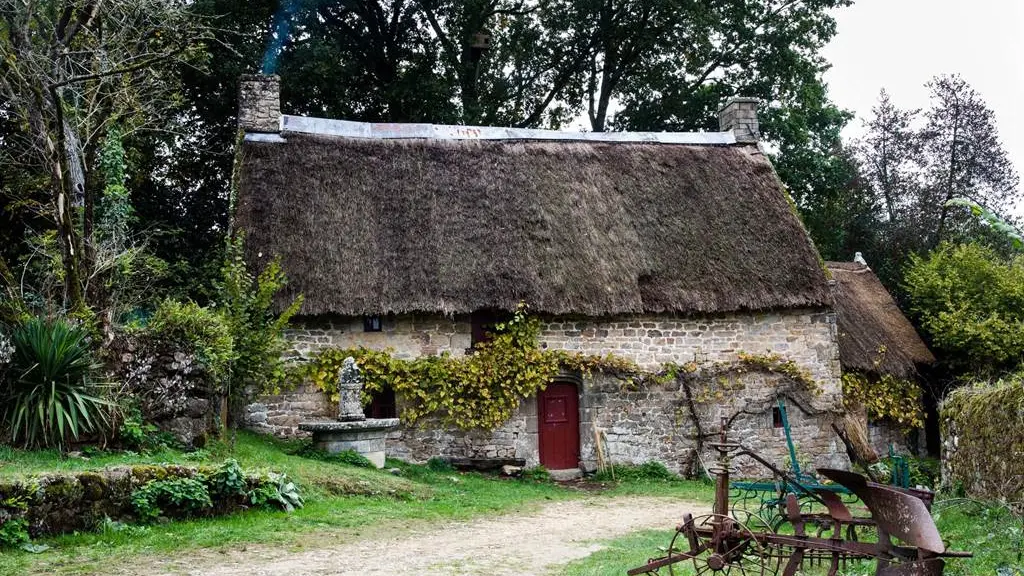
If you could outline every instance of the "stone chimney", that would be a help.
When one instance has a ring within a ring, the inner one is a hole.
[[[720,131],[725,132],[732,131],[738,143],[752,144],[758,142],[760,138],[759,123],[757,114],[758,98],[735,97],[728,100],[719,113]]]
[[[240,129],[247,132],[275,133],[280,132],[281,119],[280,106],[280,78],[276,75],[243,75],[240,80],[238,122]]]

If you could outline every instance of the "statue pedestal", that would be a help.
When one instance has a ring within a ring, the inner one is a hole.
[[[298,429],[312,433],[315,447],[329,453],[337,453],[347,450],[354,450],[368,459],[378,468],[383,468],[385,457],[385,440],[388,432],[399,425],[399,418],[391,419],[370,419],[351,421],[326,420],[300,423]]]

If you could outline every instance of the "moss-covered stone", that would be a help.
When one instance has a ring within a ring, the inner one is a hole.
[[[49,474],[24,480],[0,482],[0,526],[9,521],[27,521],[30,534],[35,537],[77,531],[93,530],[102,524],[105,518],[116,520],[134,520],[135,516],[132,500],[133,493],[153,481],[163,481],[181,478],[194,478],[205,484],[217,468],[205,467],[201,469],[177,465],[138,465],[64,474]],[[227,496],[222,498],[212,491],[214,499],[208,513],[233,513],[249,504],[247,497]],[[251,489],[258,488],[260,484],[256,476],[247,476],[246,480]]]

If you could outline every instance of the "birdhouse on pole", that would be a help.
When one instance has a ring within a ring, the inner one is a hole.
[[[472,62],[477,63],[485,52],[491,49],[491,43],[492,37],[487,31],[481,30],[473,35],[470,42],[470,51]]]

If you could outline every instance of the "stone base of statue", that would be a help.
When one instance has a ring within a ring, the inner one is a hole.
[[[301,423],[298,428],[312,433],[315,447],[329,453],[337,453],[349,450],[353,450],[364,456],[378,468],[383,468],[385,459],[385,441],[388,432],[399,425],[399,419],[366,419],[359,421],[318,421]]]
[[[335,420],[323,420],[299,423],[299,429],[312,433],[314,445],[317,449],[332,453],[354,450],[368,459],[378,468],[383,468],[385,459],[385,441],[388,432],[399,425],[399,419],[367,419],[362,411],[362,377],[353,357],[348,357],[344,361],[339,373],[339,417]]]

